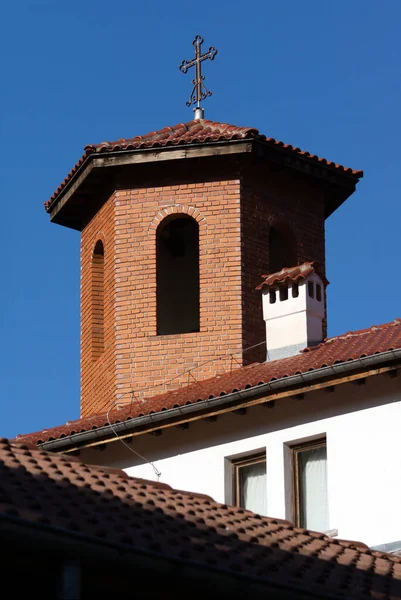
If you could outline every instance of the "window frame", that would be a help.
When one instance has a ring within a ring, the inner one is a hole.
[[[241,481],[240,476],[240,469],[251,465],[259,463],[264,462],[266,466],[266,471],[267,473],[266,456],[266,450],[262,450],[254,453],[231,460],[232,489],[233,504],[238,507],[245,508],[241,506],[240,499],[241,501],[241,490],[240,485]]]
[[[326,447],[326,456],[327,454],[327,439],[326,434],[317,438],[299,443],[293,444],[289,446],[290,454],[290,462],[292,486],[292,521],[295,527],[305,527],[301,524],[302,506],[302,496],[300,472],[300,466],[299,455],[303,452],[323,447]]]

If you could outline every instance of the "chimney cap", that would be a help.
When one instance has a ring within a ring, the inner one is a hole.
[[[322,269],[319,263],[315,261],[311,261],[292,267],[285,267],[278,272],[271,274],[262,275],[263,280],[256,288],[256,290],[261,290],[265,288],[268,288],[279,285],[283,283],[295,283],[301,279],[305,279],[313,273],[316,273],[321,279],[325,287],[329,284],[328,280],[322,275]]]

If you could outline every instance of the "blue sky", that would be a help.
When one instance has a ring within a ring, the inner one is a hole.
[[[43,205],[81,155],[84,144],[133,136],[191,119],[192,111],[184,106],[191,89],[191,74],[182,75],[177,68],[183,59],[191,59],[194,34],[202,34],[206,48],[214,44],[219,52],[214,62],[205,65],[206,83],[214,95],[204,103],[207,119],[257,127],[261,132],[347,166],[366,171],[356,193],[327,221],[328,321],[330,336],[401,317],[398,298],[401,291],[398,270],[401,211],[400,203],[401,61],[399,34],[401,27],[401,3],[397,0],[370,1],[342,0],[333,3],[320,0],[275,2],[268,0],[193,2],[74,1],[64,2],[7,2],[2,9],[0,48],[2,58],[1,127],[1,246],[3,255],[0,303],[1,358],[0,363],[2,412],[0,435],[10,437],[79,418],[79,233],[49,223]]]

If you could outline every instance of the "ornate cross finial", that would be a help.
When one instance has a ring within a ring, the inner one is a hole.
[[[212,95],[211,91],[207,90],[203,82],[205,78],[201,73],[201,63],[207,59],[214,60],[218,50],[211,46],[206,53],[201,54],[201,46],[204,41],[201,36],[197,35],[193,41],[193,45],[195,48],[195,58],[189,61],[183,60],[179,68],[181,72],[186,73],[191,66],[196,66],[196,74],[195,79],[192,80],[193,88],[189,100],[185,103],[189,108],[193,103],[197,105],[195,112],[195,118],[199,119],[203,118],[203,110],[200,105],[201,101]]]

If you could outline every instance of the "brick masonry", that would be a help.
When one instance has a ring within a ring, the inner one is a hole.
[[[193,382],[193,378],[202,379],[230,369],[232,358],[226,355],[228,351],[235,353],[235,359],[241,362],[241,263],[240,240],[240,180],[221,181],[118,191],[107,202],[83,232],[82,237],[82,385],[81,412],[82,416],[98,412],[114,400],[120,403],[130,402],[132,389],[137,397],[149,396]],[[199,222],[200,265],[200,332],[163,336],[156,336],[156,229],[163,218],[173,213],[189,214]],[[89,353],[91,329],[90,322],[91,290],[88,286],[91,252],[100,233],[104,238],[105,260],[105,349],[103,355],[93,361]],[[193,368],[192,374],[182,373]]]
[[[311,183],[305,176],[293,172],[270,170],[263,166],[254,166],[244,173],[241,189],[242,275],[243,334],[242,338],[243,348],[249,348],[265,339],[265,328],[262,312],[261,292],[255,290],[255,282],[260,283],[262,274],[271,272],[269,262],[269,231],[271,226],[284,225],[290,228],[296,239],[297,265],[312,260],[318,261],[322,266],[322,276],[325,272],[325,236],[324,199],[322,191]],[[244,354],[244,363],[259,361],[263,362],[266,358],[266,347],[262,345]]]
[[[322,192],[301,175],[295,177],[288,171],[269,171],[266,166],[251,165],[241,168],[223,169],[219,175],[208,176],[208,170],[197,176],[174,176],[175,184],[168,184],[168,177],[164,177],[163,185],[151,187],[149,181],[132,189],[127,186],[113,194],[82,232],[81,251],[81,417],[98,413],[114,403],[123,404],[130,402],[133,390],[136,398],[147,397],[225,372],[241,364],[265,359],[265,346],[259,346],[252,351],[246,349],[265,340],[265,329],[260,292],[254,291],[263,273],[269,272],[268,239],[271,224],[283,222],[291,227],[297,239],[298,261],[317,260],[324,264],[324,221]],[[200,332],[161,336],[156,336],[156,230],[161,220],[173,213],[191,215],[199,224],[200,272]],[[92,261],[95,244],[100,238],[104,245],[104,351],[98,356],[93,356],[93,316]]]
[[[106,408],[110,404],[110,399],[115,397],[116,382],[115,373],[116,352],[115,345],[115,276],[114,253],[115,223],[113,201],[108,201],[99,211],[82,233],[81,240],[81,415],[90,414]],[[99,352],[99,348],[94,343],[97,337],[94,320],[94,311],[98,308],[99,300],[97,292],[94,288],[94,265],[97,272],[97,265],[93,263],[95,245],[98,240],[102,241],[104,248],[104,260],[103,283],[104,294],[103,309],[103,352]]]

